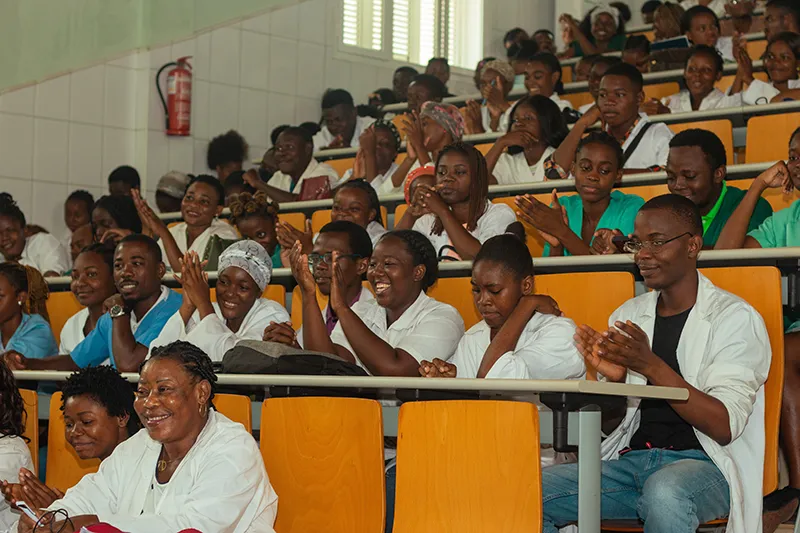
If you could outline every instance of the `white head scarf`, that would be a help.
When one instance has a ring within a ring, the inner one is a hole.
[[[218,270],[220,273],[232,266],[240,268],[249,274],[258,287],[263,292],[270,281],[273,267],[271,258],[267,251],[257,242],[250,240],[242,240],[231,245],[223,251],[218,260]]]
[[[597,18],[600,14],[605,13],[611,16],[615,20],[617,28],[619,28],[620,22],[620,13],[618,9],[608,4],[601,3],[592,11],[591,16],[591,23],[593,26]]]

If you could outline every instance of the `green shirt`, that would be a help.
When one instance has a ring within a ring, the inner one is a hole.
[[[796,200],[789,207],[774,213],[755,229],[749,232],[748,236],[752,237],[764,248],[789,247],[800,246],[800,200]]]
[[[619,34],[614,35],[609,43],[608,51],[621,51],[624,49],[627,39],[627,35]],[[585,55],[577,39],[570,45],[575,51],[574,57],[581,57]],[[595,41],[594,37],[590,35],[588,38],[590,42],[594,45]]]
[[[746,194],[744,190],[728,185],[724,183],[723,190],[716,204],[709,214],[703,217],[704,239],[704,247],[711,248],[715,245],[724,226]],[[756,230],[766,219],[772,215],[772,207],[765,199],[759,198],[750,220],[748,231]]]

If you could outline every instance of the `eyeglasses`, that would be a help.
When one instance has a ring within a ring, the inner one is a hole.
[[[665,240],[661,240],[641,241],[632,239],[627,241],[623,244],[623,249],[626,253],[630,253],[634,254],[639,253],[642,249],[646,249],[652,253],[658,253],[663,247],[663,246],[684,236],[693,235],[691,232],[686,232],[675,237]]]
[[[309,267],[312,271],[315,270],[318,265],[324,262],[325,264],[330,265],[333,263],[333,254],[330,252],[323,254],[319,254],[313,253],[308,255],[308,263]],[[339,260],[347,258],[356,259],[362,258],[362,256],[358,254],[340,254],[338,257]]]

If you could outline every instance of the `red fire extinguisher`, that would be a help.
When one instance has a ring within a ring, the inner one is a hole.
[[[180,136],[190,136],[191,101],[192,81],[191,65],[187,61],[191,56],[179,58],[176,62],[167,63],[160,68],[156,76],[156,87],[164,108],[167,135]],[[167,74],[167,97],[165,101],[160,82],[160,77],[163,71],[172,66],[176,66]]]

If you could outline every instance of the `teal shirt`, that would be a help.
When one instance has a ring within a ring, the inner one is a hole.
[[[646,202],[638,195],[626,194],[614,189],[611,193],[611,199],[609,205],[599,221],[596,229],[618,229],[626,236],[633,233],[635,217],[641,207]],[[560,197],[559,201],[566,209],[570,230],[580,237],[583,220],[583,206],[581,196],[575,195]],[[546,244],[543,253],[543,257],[548,257],[550,253],[550,245]],[[564,250],[565,257],[571,255],[568,251]]]
[[[23,313],[22,321],[10,339],[0,339],[0,353],[7,351],[15,351],[28,358],[40,359],[58,354],[58,347],[49,324],[44,318],[37,314],[32,315]]]
[[[624,49],[627,39],[627,35],[619,34],[615,34],[609,42],[608,51],[621,51]],[[574,57],[580,57],[584,56],[584,51],[577,40],[570,45],[575,52]],[[590,35],[588,38],[590,42],[594,45],[595,41],[594,37]]]
[[[281,252],[281,248],[280,244],[277,244],[275,249],[271,257],[272,261],[272,265],[273,269],[282,267],[282,263],[280,254]]]
[[[762,248],[793,247],[800,246],[800,200],[796,200],[789,207],[774,213],[769,217],[756,229],[748,233],[748,236],[752,237],[759,243]]]

